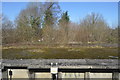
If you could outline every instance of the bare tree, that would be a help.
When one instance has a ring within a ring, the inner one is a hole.
[[[70,21],[67,10],[66,12],[63,13],[60,20],[59,21],[60,37],[61,41],[60,43],[63,44],[67,44],[69,40],[68,36],[69,30],[69,25]]]
[[[7,17],[3,15],[2,20],[2,42],[3,44],[14,43],[14,31],[13,26],[14,28],[12,21],[10,21]]]
[[[45,14],[42,13],[43,8],[42,10],[43,6],[42,3],[37,4],[39,3],[29,3],[26,9],[22,10],[16,20],[17,27],[18,35],[20,35],[18,38],[19,40],[24,41],[32,41],[40,39],[42,35],[40,34],[42,34],[41,30],[42,24],[41,26],[42,22],[43,17],[41,17]]]
[[[104,42],[105,38],[106,38],[106,34],[109,28],[107,24],[103,18],[102,15],[94,13],[90,13],[92,14],[88,15],[81,21],[80,26],[78,33],[78,34],[81,33],[81,36],[79,36],[82,40],[82,38],[86,38],[81,41],[91,42]],[[85,35],[82,35],[83,34]]]

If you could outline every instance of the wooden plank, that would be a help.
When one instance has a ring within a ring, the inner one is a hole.
[[[31,71],[29,71],[28,76],[29,76],[29,80],[35,80],[35,73]]]
[[[112,75],[112,80],[120,80],[119,72],[113,72]]]
[[[85,72],[84,75],[84,80],[90,80],[90,72]]]

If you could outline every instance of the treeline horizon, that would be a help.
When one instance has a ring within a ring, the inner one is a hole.
[[[60,45],[72,44],[93,43],[98,44],[103,43],[118,43],[118,26],[111,28],[104,19],[104,18],[101,14],[92,12],[92,13],[87,15],[82,19],[81,19],[79,23],[72,22],[70,19],[70,16],[68,11],[62,11],[58,3],[59,2],[43,2],[45,3],[39,2],[35,3],[29,3],[26,7],[25,9],[21,10],[19,14],[16,18],[14,22],[14,23],[7,18],[3,13],[2,16],[2,44],[5,45],[3,44],[22,43],[34,43],[38,42],[44,44],[50,45],[51,44],[62,44]]]

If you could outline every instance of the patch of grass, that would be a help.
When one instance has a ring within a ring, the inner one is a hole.
[[[108,56],[113,56],[118,57],[118,49],[116,48],[90,48],[84,47],[76,48],[72,48],[66,47],[68,48],[53,47],[49,48],[49,47],[24,47],[25,48],[21,47],[23,48],[19,47],[15,47],[5,48],[3,47],[2,51],[2,55],[3,59],[108,59],[112,58]]]

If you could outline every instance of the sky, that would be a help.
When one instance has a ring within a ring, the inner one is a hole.
[[[118,24],[118,3],[116,2],[59,2],[59,4],[61,8],[62,11],[65,12],[63,11],[68,11],[68,13],[70,17],[70,19],[71,21],[79,23],[81,19],[83,19],[86,15],[91,13],[92,12],[98,13],[102,15],[106,21],[110,26],[113,26]],[[11,21],[14,21],[15,19],[18,15],[22,9],[26,8],[26,7],[28,3],[29,2],[3,2],[2,5],[2,10],[3,14],[7,16]]]

